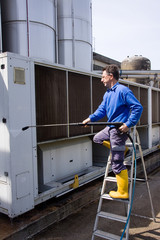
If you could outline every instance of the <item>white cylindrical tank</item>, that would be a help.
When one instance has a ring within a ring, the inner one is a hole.
[[[3,51],[7,51],[15,53],[26,56],[38,58],[55,62],[56,23],[56,17],[55,0],[4,0],[6,1],[1,1],[2,5],[2,11],[3,33]]]
[[[71,67],[79,68],[91,71],[92,61],[92,20],[91,22],[92,16],[92,11],[91,0],[58,0],[57,4],[58,8],[58,49],[59,63]]]

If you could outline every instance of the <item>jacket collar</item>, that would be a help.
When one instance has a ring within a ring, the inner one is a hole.
[[[119,82],[116,83],[116,84],[106,91],[110,92],[108,91],[114,91],[117,87],[119,84]]]

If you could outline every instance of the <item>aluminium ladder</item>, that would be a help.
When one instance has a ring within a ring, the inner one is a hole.
[[[110,198],[109,194],[105,194],[107,181],[110,182],[116,182],[116,177],[109,177],[108,174],[111,167],[111,154],[109,155],[107,164],[104,178],[102,187],[101,194],[98,206],[97,214],[96,217],[92,236],[92,240],[94,240],[96,236],[102,239],[114,240],[118,240],[123,239],[128,240],[129,238],[129,228],[130,220],[129,222],[130,214],[131,202],[132,198],[133,182],[134,176],[133,178],[134,172],[133,174],[135,159],[135,155],[133,147],[132,148],[132,156],[130,173],[129,184],[129,199],[126,200]],[[125,232],[125,237],[118,236],[114,234],[104,231],[98,229],[98,223],[100,218],[102,218],[126,224],[127,221],[127,224]],[[136,150],[137,145],[139,151],[144,173],[145,180],[148,192],[151,208],[152,218],[155,222],[155,215],[153,207],[152,199],[149,186],[147,174],[144,161],[142,149],[141,147],[139,135],[137,131],[135,126],[133,130],[133,142]],[[102,210],[102,206],[103,200],[107,200],[118,201],[126,205],[127,210],[126,212],[126,216],[119,215],[103,211]],[[125,145],[131,147],[133,143],[129,143]],[[135,215],[140,217],[144,217],[145,216]]]

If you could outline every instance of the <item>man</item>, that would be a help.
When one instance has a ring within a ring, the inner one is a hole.
[[[132,127],[137,124],[137,123],[140,118],[143,109],[141,105],[137,99],[136,99],[131,90],[118,82],[119,78],[119,68],[115,65],[107,65],[103,70],[102,77],[101,81],[107,89],[106,93],[104,94],[102,103],[99,106],[96,111],[83,121],[83,124],[86,124],[91,121],[92,122],[97,121],[107,115],[108,122],[123,122],[123,125],[117,129],[114,125],[108,126],[94,136],[93,140],[95,143],[104,144],[105,146],[105,141],[110,141],[112,158],[111,161],[112,169],[116,176],[117,182],[117,191],[110,191],[109,194],[112,198],[129,199],[128,188],[128,174],[126,166],[123,163],[124,159],[125,143],[127,139],[127,133],[130,127]]]

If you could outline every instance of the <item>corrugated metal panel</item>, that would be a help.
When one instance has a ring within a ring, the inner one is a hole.
[[[91,103],[90,98],[91,100],[90,80],[90,76],[87,76],[71,72],[69,72],[68,77],[69,100],[69,121],[72,122],[81,122],[90,114],[91,110]],[[70,136],[74,136],[88,133],[92,132],[90,127],[83,128],[85,127],[70,127]]]
[[[37,125],[42,124],[63,123],[67,123],[67,102],[66,79],[66,72],[59,70],[40,66],[36,65],[35,67],[35,71],[36,105],[36,119]],[[58,138],[67,137],[67,127],[47,127],[45,128],[37,128],[37,142],[50,140]]]
[[[140,88],[140,101],[143,107],[143,111],[140,119],[140,125],[147,125],[148,123],[148,89],[142,88]]]
[[[138,100],[141,100],[139,99],[138,88],[136,86],[130,85],[129,87],[130,89]]]
[[[158,94],[157,96],[158,92],[153,90],[152,93],[152,121],[153,123],[157,123],[158,121]]]
[[[159,116],[159,120],[158,120],[160,123],[160,106],[158,105]],[[160,91],[158,94],[159,98],[158,97],[158,102],[160,105]]]
[[[131,90],[136,98],[140,101],[139,90],[139,88],[135,86],[131,85],[129,85],[130,90]],[[140,125],[140,121],[136,124],[139,125]]]
[[[103,99],[103,96],[107,89],[104,87],[102,83],[100,78],[93,77],[92,80],[92,91],[93,107],[93,113],[101,103]],[[94,132],[97,132],[104,128],[104,126],[98,126],[94,127]],[[101,122],[106,121],[107,123],[107,117],[104,118],[100,120]]]

